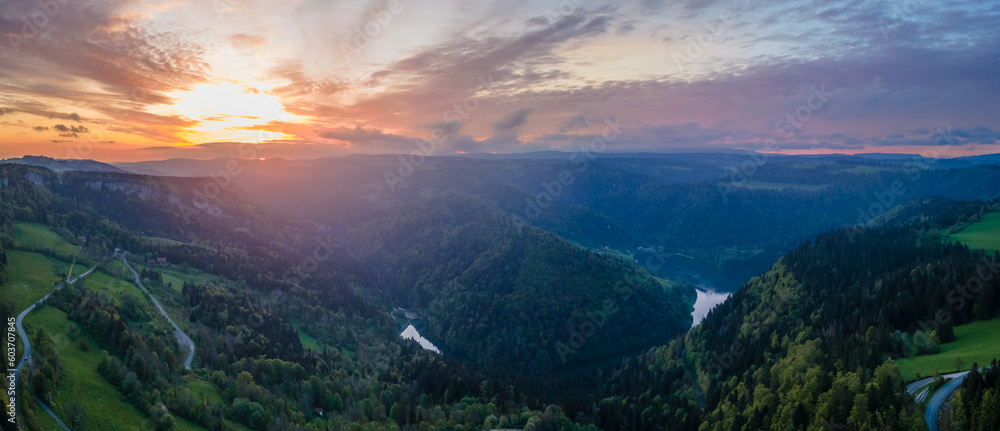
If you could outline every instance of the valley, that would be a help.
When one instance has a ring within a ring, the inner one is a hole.
[[[495,1],[0,0],[0,321],[7,322],[3,431],[1000,431],[1000,80],[1000,3],[976,1],[499,0]]]
[[[129,173],[65,171],[60,178],[40,167],[0,164],[4,254],[3,309],[22,310],[47,295],[72,272],[95,268],[24,315],[26,333],[32,338],[34,371],[20,374],[36,383],[21,389],[45,401],[52,414],[21,400],[21,419],[36,429],[50,429],[58,418],[71,428],[110,429],[140,426],[167,429],[377,429],[437,427],[445,429],[726,429],[736,423],[754,429],[810,429],[834,422],[855,429],[923,429],[934,390],[884,391],[926,377],[988,363],[999,354],[993,336],[1000,298],[996,277],[982,278],[975,292],[953,288],[992,270],[995,202],[960,200],[995,192],[989,185],[950,190],[940,183],[1000,173],[1000,169],[978,165],[932,168],[889,208],[856,226],[857,211],[871,196],[861,184],[898,182],[904,173],[894,162],[846,161],[773,162],[758,173],[770,184],[793,184],[805,167],[824,187],[745,187],[716,194],[726,175],[712,169],[709,156],[598,159],[579,180],[594,182],[577,190],[569,188],[536,219],[519,217],[517,199],[531,195],[533,181],[563,164],[548,159],[434,160],[412,176],[406,193],[386,194],[379,182],[380,157],[252,164],[207,207],[196,197],[210,178],[135,176]],[[282,187],[302,187],[285,170],[327,172],[325,196],[270,194],[266,179],[283,179]],[[636,199],[664,210],[656,213],[617,207],[608,200],[625,204]],[[478,166],[462,184],[444,182],[467,162]],[[955,381],[953,399],[977,388]],[[863,407],[846,401],[841,409],[832,399],[869,399]],[[952,404],[942,403],[940,417],[953,417]],[[891,420],[877,414],[889,408],[900,413]],[[666,168],[686,164],[700,166],[690,171]]]

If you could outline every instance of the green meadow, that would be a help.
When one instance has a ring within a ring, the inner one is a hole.
[[[223,281],[221,277],[215,276],[189,267],[185,272],[175,267],[152,267],[152,269],[160,273],[163,277],[164,286],[169,284],[172,289],[180,293],[184,282],[192,282],[199,283],[214,282],[219,283]],[[140,268],[136,267],[137,271]]]
[[[172,333],[173,329],[165,319],[158,312],[147,295],[133,283],[109,275],[103,272],[95,271],[83,280],[84,286],[113,302],[119,308],[123,303],[123,298],[127,295],[134,297],[139,305],[145,308],[150,320],[138,321],[128,321],[129,325],[135,325],[163,333]],[[185,321],[177,319],[177,314],[173,312],[167,306],[173,317],[181,326],[186,328]],[[118,261],[118,265],[124,266]],[[163,298],[157,298],[163,302]]]
[[[198,377],[194,374],[190,374],[185,377],[186,387],[200,400],[205,400],[210,405],[224,402],[222,396],[218,393],[217,389],[204,379]]]
[[[69,264],[49,258],[37,253],[14,250],[7,250],[9,279],[0,288],[0,295],[11,303],[15,313],[19,313],[30,305],[54,290],[55,285],[63,278],[58,274],[64,274],[69,269]]]
[[[97,370],[102,351],[91,334],[75,322],[69,321],[67,314],[53,307],[46,306],[30,314],[26,319],[32,333],[42,327],[54,338],[64,372],[64,377],[60,385],[53,408],[56,413],[61,415],[62,409],[71,401],[79,402],[83,407],[87,417],[84,424],[87,429],[114,430],[140,429],[151,424],[145,415],[129,402],[119,390],[104,379]],[[202,428],[175,415],[176,423],[175,430],[198,430]],[[76,340],[72,339],[68,334],[71,327],[76,328]],[[85,341],[89,346],[86,352],[80,347]],[[40,415],[49,416],[41,411]]]
[[[169,246],[182,245],[186,244],[186,243],[166,238],[158,237],[145,237],[145,239],[157,245]]]
[[[66,313],[48,305],[32,313],[25,319],[32,333],[43,327],[54,339],[65,374],[58,392],[55,406],[51,406],[58,414],[69,401],[77,401],[82,405],[87,415],[86,426],[93,429],[133,429],[141,426],[146,417],[133,406],[127,403],[122,394],[98,373],[97,368],[101,355],[101,351],[92,336],[76,323],[68,320]],[[77,327],[78,340],[72,340],[67,333],[68,327]],[[80,339],[90,344],[89,351],[85,352],[80,348]]]
[[[131,295],[135,297],[141,305],[151,305],[151,301],[148,298],[138,287],[133,284],[98,271],[96,271],[87,276],[83,282],[86,287],[97,292],[106,292],[110,298],[114,300],[116,305],[121,305],[121,299],[126,295]]]
[[[904,380],[909,381],[932,376],[935,371],[944,374],[956,371],[956,357],[961,359],[963,371],[970,369],[973,363],[977,363],[981,366],[989,363],[995,358],[1000,359],[1000,345],[996,342],[997,336],[1000,332],[1000,317],[987,321],[978,321],[954,327],[956,339],[951,342],[940,345],[940,353],[924,355],[900,359],[896,361]]]
[[[979,249],[984,249],[990,251],[1000,251],[1000,212],[990,212],[983,215],[982,219],[965,227],[961,231],[948,235],[952,241],[958,241],[972,248]]]
[[[20,222],[14,222],[13,227],[14,233],[13,237],[16,243],[21,246],[36,248],[49,248],[62,255],[68,255],[72,256],[78,253],[79,247],[68,242],[59,235],[51,230],[45,225],[36,223]]]
[[[300,341],[305,349],[320,352],[322,351],[322,346],[318,339],[314,337],[298,325],[297,324],[292,326],[294,326],[299,336]]]

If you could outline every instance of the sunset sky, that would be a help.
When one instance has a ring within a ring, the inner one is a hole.
[[[240,144],[251,143],[267,157],[307,158],[356,153],[409,153],[417,148],[416,140],[437,137],[434,154],[575,150],[603,132],[610,118],[622,126],[622,135],[608,146],[609,151],[769,150],[790,153],[908,152],[948,158],[1000,151],[1000,2],[910,1],[657,1],[605,2],[584,0],[448,2],[396,1],[247,0],[155,1],[4,0],[0,6],[0,158],[33,155],[113,161],[241,156]]]

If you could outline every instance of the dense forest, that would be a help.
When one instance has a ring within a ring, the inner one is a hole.
[[[422,350],[415,343],[398,338],[385,297],[368,271],[328,243],[329,259],[314,260],[313,243],[300,243],[295,235],[285,236],[281,228],[254,231],[243,237],[231,235],[231,218],[243,217],[253,223],[256,212],[228,206],[231,216],[220,219],[208,213],[190,213],[185,221],[183,205],[152,210],[175,223],[166,231],[144,222],[140,210],[115,211],[115,200],[82,193],[65,198],[59,190],[75,190],[69,179],[91,183],[84,173],[57,177],[42,168],[4,165],[0,175],[7,180],[0,192],[4,244],[14,244],[10,234],[13,220],[41,222],[68,237],[86,233],[90,254],[106,256],[119,247],[140,255],[168,256],[169,260],[237,280],[230,285],[185,284],[181,294],[189,310],[197,352],[194,371],[208,380],[223,397],[224,403],[208,403],[184,388],[179,346],[164,325],[151,325],[156,311],[132,297],[112,298],[88,289],[86,278],[58,292],[48,304],[63,311],[98,342],[87,349],[101,349],[100,374],[151,420],[156,429],[173,429],[178,417],[209,429],[234,429],[235,422],[251,429],[423,429],[449,427],[530,427],[534,429],[578,428],[559,408],[527,403],[526,398],[501,381],[490,381],[481,370]],[[22,394],[49,401],[60,388],[60,357],[42,330],[34,332],[37,356],[33,355],[34,371],[20,380]],[[166,207],[154,194],[167,189],[183,195],[184,188],[160,179],[130,176],[129,180],[152,189],[102,190],[139,205]],[[287,315],[292,316],[324,342],[320,350],[304,351]],[[39,429],[41,409],[23,401],[18,414],[28,429]],[[72,413],[78,429],[87,429],[88,418],[79,405],[56,406],[62,414]],[[149,237],[169,232],[188,243],[163,243]],[[150,273],[154,268],[143,268],[143,280],[155,288],[164,278]],[[127,279],[124,273],[104,263],[101,271]],[[256,244],[271,251],[258,254],[246,252]],[[14,315],[5,300],[2,312]],[[52,254],[52,258],[70,260],[68,256]]]
[[[895,359],[933,351],[954,338],[954,326],[995,317],[1000,309],[1000,257],[943,240],[939,231],[977,221],[987,207],[981,203],[924,198],[901,201],[868,224],[823,233],[798,245],[718,307],[690,331],[691,285],[656,278],[632,261],[576,245],[504,209],[502,203],[476,192],[435,193],[390,204],[378,200],[362,218],[324,226],[262,207],[233,187],[208,211],[185,212],[200,183],[195,179],[168,179],[111,173],[52,172],[34,167],[4,165],[0,167],[0,242],[6,251],[17,248],[12,236],[13,221],[41,222],[63,237],[88,236],[83,258],[98,262],[120,247],[138,256],[164,256],[172,263],[219,276],[212,281],[184,282],[170,305],[180,310],[197,348],[192,371],[181,367],[182,349],[152,306],[130,295],[108,296],[83,279],[57,292],[47,304],[62,311],[78,330],[66,329],[78,345],[101,353],[96,370],[160,430],[177,429],[181,421],[210,429],[446,429],[607,430],[925,429],[921,408],[907,392]],[[956,429],[993,429],[997,391],[994,371],[972,371],[956,400],[951,420]],[[26,394],[53,401],[63,385],[65,367],[50,333],[34,330],[33,372],[20,382]],[[401,338],[390,312],[399,305],[424,313],[429,335],[446,353],[440,356]],[[95,422],[78,404],[55,406],[79,430]],[[141,267],[140,276],[153,291],[171,291],[157,267]],[[192,378],[205,380],[221,398],[215,402],[193,394],[184,382]],[[21,419],[30,430],[39,428],[41,411],[32,403],[21,403]],[[131,278],[111,261],[103,261],[98,270],[129,282]],[[23,248],[68,263],[74,258],[51,250]],[[17,313],[1,298],[0,315]],[[579,214],[595,214],[580,206],[566,206]],[[134,208],[117,210],[123,200]]]
[[[993,430],[1000,429],[1000,367],[995,359],[989,364],[973,364],[961,387],[955,395],[954,415],[950,418],[952,429],[964,431]]]
[[[612,413],[599,410],[602,427],[611,428],[630,421],[643,428],[739,430],[829,429],[830,424],[844,430],[924,429],[923,416],[905,387],[893,359],[920,352],[898,344],[899,333],[916,334],[925,330],[927,338],[948,342],[954,325],[994,317],[1000,308],[1000,256],[944,243],[929,233],[900,228],[845,230],[824,234],[790,252],[765,274],[753,279],[729,300],[712,310],[706,320],[674,345],[654,350],[625,365],[608,389],[617,394],[601,403],[612,408]],[[692,386],[704,390],[704,411],[692,404],[664,403],[666,394],[693,393]],[[693,364],[694,375],[686,374],[685,364]]]
[[[0,243],[0,285],[6,282],[7,276],[7,256],[3,249],[3,245]]]
[[[691,305],[694,301],[694,288],[683,284],[675,285],[653,278],[633,262],[583,249],[551,234],[511,219],[485,201],[463,194],[448,194],[429,199],[426,203],[406,205],[353,230],[350,236],[351,248],[366,262],[371,263],[397,302],[410,308],[422,309],[427,316],[431,337],[444,348],[487,369],[527,373],[540,372],[586,360],[659,344],[683,333],[691,324]]]
[[[607,154],[581,161],[557,154],[544,158],[479,158],[431,157],[403,181],[390,187],[383,175],[397,171],[397,157],[360,155],[304,161],[278,160],[249,164],[233,182],[261,201],[333,228],[349,229],[403,205],[422,202],[426,197],[456,192],[477,196],[500,207],[508,215],[587,247],[634,250],[638,247],[663,247],[666,252],[682,253],[727,271],[742,274],[744,281],[769,269],[778,258],[820,232],[868,222],[896,206],[914,198],[935,197],[963,201],[996,199],[1000,180],[1000,167],[993,165],[965,166],[929,159],[870,160],[856,157],[803,158],[770,156],[763,162],[753,156],[717,154],[653,154],[635,155]],[[310,189],[310,193],[290,193],[286,191]]]

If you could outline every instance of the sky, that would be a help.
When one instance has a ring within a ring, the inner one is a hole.
[[[0,158],[32,155],[117,161],[255,156],[305,158],[361,153],[423,154],[508,153],[535,151],[752,151],[797,154],[879,152],[954,157],[1000,152],[1000,2],[906,0],[814,1],[697,0],[608,2],[593,0],[497,1],[164,0],[0,0]]]

